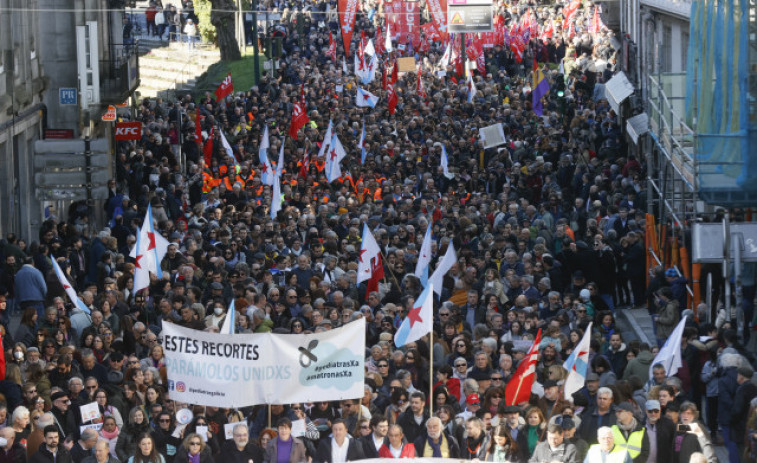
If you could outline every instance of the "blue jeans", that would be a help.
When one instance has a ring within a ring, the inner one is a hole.
[[[603,301],[605,301],[613,313],[614,314],[615,313],[615,309],[613,297],[612,295],[608,293],[609,294],[600,294],[600,298],[601,297]]]
[[[189,35],[188,37],[187,35],[187,48],[190,49],[194,49],[195,47],[196,36]]]
[[[739,463],[740,459],[739,458],[738,446],[731,436],[732,430],[729,426],[721,426],[724,444],[728,452],[729,463]]]

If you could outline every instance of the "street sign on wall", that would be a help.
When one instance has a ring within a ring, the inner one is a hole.
[[[493,32],[493,7],[492,0],[449,0],[447,10],[447,28],[449,33],[462,33]]]
[[[78,97],[77,99],[78,93],[77,88],[59,88],[59,104],[64,106],[67,105],[78,105]]]

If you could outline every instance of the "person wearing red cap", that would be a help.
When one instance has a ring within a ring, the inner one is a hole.
[[[479,395],[475,393],[469,394],[466,398],[466,407],[464,411],[456,415],[458,421],[466,422],[470,417],[475,416],[475,413],[480,409],[481,403]]]

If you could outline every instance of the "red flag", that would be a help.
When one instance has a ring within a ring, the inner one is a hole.
[[[375,291],[378,292],[379,288],[379,281],[384,278],[384,273],[382,261],[380,253],[373,259],[371,259],[371,276],[368,281],[367,286],[366,294],[366,298],[370,293]]]
[[[420,65],[420,63],[418,67],[417,78],[417,92],[418,96],[424,99],[427,97],[423,84],[422,75],[422,70]]]
[[[211,160],[213,152],[213,129],[211,129],[210,133],[206,141],[203,149],[204,159],[206,167],[211,167]]]
[[[538,355],[538,347],[541,341],[541,330],[540,328],[530,350],[520,363],[514,375],[506,387],[505,396],[506,405],[515,405],[523,403],[529,400],[534,379]]]
[[[195,128],[195,141],[198,145],[202,145],[201,124],[201,118],[199,108],[196,109]]]
[[[572,16],[581,5],[581,0],[572,0],[570,4],[566,7],[564,8],[563,13],[564,16],[567,21],[571,15]]]
[[[395,113],[398,102],[398,97],[394,89],[394,83],[388,85],[388,108],[391,116]]]
[[[387,79],[387,71],[386,66],[384,66],[382,74],[382,88],[383,90],[387,90],[387,84],[388,86]]]
[[[309,152],[306,152],[300,164],[300,167],[299,176],[303,178],[307,178],[310,162],[310,156]]]
[[[335,41],[331,32],[329,32],[329,46],[326,53],[326,56],[331,58],[332,59],[335,63],[337,59],[336,54],[336,41]]]
[[[395,84],[397,82],[398,78],[398,64],[395,59],[392,70],[392,74],[390,82],[391,84]]]
[[[384,41],[385,41],[384,37],[383,32],[380,26],[377,26],[375,37],[375,44],[374,48],[376,53],[379,57],[383,56],[384,52]]]
[[[215,92],[217,102],[233,92],[233,86],[231,73],[229,72],[227,76],[224,79],[219,85]]]
[[[294,104],[289,131],[290,138],[296,139],[298,131],[306,124],[310,121],[309,120],[306,110],[306,106],[304,90],[304,84],[301,85],[301,95],[299,101]]]
[[[340,28],[342,36],[344,48],[345,56],[349,56],[350,44],[354,30],[358,0],[338,0],[338,14],[340,21]]]

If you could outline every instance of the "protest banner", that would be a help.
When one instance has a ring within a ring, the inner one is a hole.
[[[287,404],[297,402],[328,401],[359,398],[364,392],[365,321],[360,319],[334,330],[315,334],[299,335],[265,333],[232,335],[199,331],[166,323],[161,334],[165,353],[169,395],[172,400],[193,404],[229,408],[236,408],[261,404]]]

